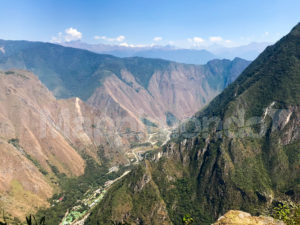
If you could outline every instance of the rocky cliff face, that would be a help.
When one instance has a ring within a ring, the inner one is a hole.
[[[284,200],[299,202],[299,147],[300,139],[299,135],[300,63],[300,23],[290,33],[273,46],[266,49],[242,74],[239,78],[219,95],[203,110],[198,113],[190,120],[180,125],[178,129],[174,132],[169,143],[162,148],[163,157],[159,154],[151,161],[133,171],[126,179],[115,186],[91,215],[86,224],[92,224],[98,221],[109,224],[112,218],[110,212],[112,203],[117,208],[119,204],[120,191],[136,196],[128,201],[133,206],[121,214],[115,213],[116,221],[125,221],[131,224],[140,224],[146,221],[145,215],[141,209],[146,204],[151,213],[156,205],[166,206],[164,212],[173,224],[181,224],[184,214],[191,214],[197,224],[209,224],[216,220],[219,216],[232,209],[241,209],[256,214],[262,212],[278,202]],[[143,191],[137,192],[135,187],[141,187],[149,193],[154,193],[151,197],[145,195]],[[152,185],[144,180],[150,180],[156,184]],[[99,214],[105,209],[107,214]],[[151,176],[147,175],[145,169],[150,172]],[[152,218],[159,216],[153,213]],[[136,223],[137,219],[142,222]]]

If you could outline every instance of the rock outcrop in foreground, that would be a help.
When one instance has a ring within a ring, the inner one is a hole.
[[[251,216],[251,214],[244,212],[236,210],[230,210],[223,216],[219,218],[217,222],[212,225],[285,225],[285,223],[281,221],[275,219],[271,217],[261,216],[257,217],[255,216]]]

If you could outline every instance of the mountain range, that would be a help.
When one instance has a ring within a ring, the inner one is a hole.
[[[92,105],[105,109],[110,114],[114,114],[111,109],[121,108],[117,112],[125,111],[138,122],[143,116],[161,124],[166,124],[168,113],[174,115],[179,121],[189,117],[206,104],[238,76],[242,70],[246,68],[250,62],[239,58],[232,60],[213,60],[205,65],[187,65],[159,59],[147,59],[138,57],[128,58],[120,58],[109,55],[102,55],[79,49],[69,48],[47,43],[15,41],[0,41],[0,46],[6,51],[0,55],[0,68],[6,70],[13,68],[28,70],[36,74],[39,78],[57,98],[65,98],[78,97]],[[107,106],[112,104],[114,107]]]
[[[60,220],[73,204],[91,188],[104,184],[105,179],[114,177],[140,160],[140,153],[157,148],[168,140],[170,130],[199,110],[237,78],[250,62],[239,58],[232,60],[212,60],[204,65],[191,65],[158,59],[148,59],[139,57],[121,58],[109,55],[97,54],[89,51],[47,43],[22,41],[8,41],[0,40],[0,67],[3,71],[0,75],[0,86],[2,91],[0,97],[0,146],[1,161],[0,189],[1,193],[0,204],[7,214],[23,220],[27,214],[50,206],[47,200],[52,197],[54,198],[49,209],[57,210],[53,220]],[[63,207],[57,203],[57,195],[61,195]]]
[[[278,206],[292,207],[299,202],[300,129],[300,23],[291,30],[291,32],[275,44],[269,47],[254,61],[250,64],[238,78],[204,108],[198,112],[189,120],[183,123],[172,133],[170,141],[162,147],[160,151],[147,159],[120,181],[115,184],[108,192],[86,220],[85,224],[156,224],[182,224],[183,219],[192,218],[195,224],[210,224],[227,211],[233,209],[240,209],[256,215],[272,213],[273,207]],[[289,224],[296,224],[300,222],[298,217],[293,221],[289,218],[291,211],[286,211],[288,215],[284,220]]]
[[[96,44],[90,44],[79,41],[73,41],[62,43],[61,45],[69,47],[84,49],[94,52],[104,54],[110,54],[119,57],[134,57],[134,56],[150,58],[158,58],[162,59],[169,60],[181,63],[194,64],[205,64],[209,61],[213,59],[233,59],[236,57],[242,58],[248,60],[253,60],[271,43],[264,42],[258,43],[254,42],[247,45],[243,45],[238,47],[224,47],[221,45],[215,44],[204,49],[190,49],[178,48],[170,45],[164,46],[157,46],[159,45],[140,47],[122,46],[118,45]]]
[[[283,224],[268,217],[257,217],[234,210],[242,210],[255,215],[272,215],[275,206],[286,205],[294,213],[300,198],[299,192],[300,138],[300,73],[300,23],[291,32],[275,44],[268,47],[252,62],[237,57],[232,60],[224,59],[213,59],[202,65],[187,64],[156,58],[163,50],[166,58],[174,57],[174,61],[197,59],[199,51],[195,50],[181,50],[153,48],[144,51],[133,49],[137,55],[150,57],[119,57],[108,54],[101,54],[83,49],[42,42],[0,40],[0,137],[0,207],[4,210],[12,224],[19,224],[29,214],[36,214],[37,218],[45,216],[48,224],[182,224],[183,220],[188,221],[192,220],[197,224],[211,224],[224,214],[215,224],[230,223],[227,219],[241,215],[249,220]],[[213,49],[230,57],[238,52],[249,52],[263,46],[254,44],[240,49],[221,50],[217,45]],[[298,223],[300,218],[288,219],[294,223]],[[123,53],[129,49],[122,49]]]

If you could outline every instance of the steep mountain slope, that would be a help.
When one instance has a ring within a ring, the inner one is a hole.
[[[147,161],[114,186],[103,200],[91,214],[85,224],[112,224],[116,222],[135,224],[181,224],[183,216],[190,213],[196,224],[210,224],[227,211],[231,209],[240,209],[256,214],[267,213],[268,208],[280,201],[300,201],[299,189],[300,171],[300,75],[300,23],[290,33],[273,46],[269,47],[246,69],[239,78],[217,97],[203,110],[198,113],[190,120],[181,125],[173,134],[169,143],[162,148],[163,158],[160,153],[155,155],[152,161]]]
[[[238,58],[232,61],[226,60],[214,60],[203,66],[196,66],[172,63],[164,70],[156,70],[150,78],[146,89],[137,81],[132,73],[125,70],[121,71],[122,81],[116,76],[110,76],[103,81],[103,85],[99,87],[89,99],[88,101],[91,105],[96,106],[109,111],[111,102],[113,101],[126,111],[135,116],[137,120],[143,117],[148,117],[159,124],[166,124],[167,120],[167,113],[173,114],[179,121],[189,117],[206,104],[238,76],[243,69],[248,65],[248,62]],[[110,99],[111,101],[105,100]]]
[[[48,205],[47,200],[58,188],[58,180],[63,176],[72,177],[82,175],[85,169],[85,160],[83,156],[88,155],[97,161],[100,147],[104,156],[111,157],[112,161],[127,163],[126,158],[120,152],[129,145],[128,138],[117,134],[113,120],[102,114],[99,110],[93,109],[77,98],[57,100],[47,88],[31,73],[25,71],[13,70],[15,71],[0,72],[0,164],[0,207],[10,214],[19,218],[24,218],[25,213],[35,212],[39,207]]]
[[[134,125],[141,124],[142,117],[147,117],[164,126],[170,115],[180,120],[191,116],[199,109],[219,93],[246,68],[249,62],[238,58],[232,61],[226,60],[214,60],[203,66],[181,64],[158,59],[132,58],[119,58],[108,55],[102,55],[83,50],[65,47],[48,43],[17,41],[6,41],[0,40],[0,45],[4,50],[0,55],[0,68],[7,70],[12,68],[27,69],[38,75],[40,80],[59,98],[78,97],[92,105],[106,110],[111,115],[122,117],[125,113]]]

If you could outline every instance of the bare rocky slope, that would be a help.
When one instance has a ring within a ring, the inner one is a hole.
[[[0,205],[9,214],[21,218],[30,212],[34,212],[40,207],[48,205],[47,200],[58,188],[58,178],[63,174],[69,177],[83,175],[85,168],[85,159],[81,158],[85,154],[97,159],[99,146],[103,146],[104,155],[113,155],[112,161],[127,162],[125,158],[121,153],[128,144],[128,138],[119,136],[112,119],[105,116],[98,110],[93,109],[78,98],[57,100],[49,90],[32,74],[26,71],[14,70],[15,71],[0,72],[0,119],[0,190],[1,194]]]
[[[155,155],[152,160],[147,160],[111,188],[103,200],[93,211],[85,224],[113,224],[117,223],[134,224],[182,224],[182,220],[186,214],[190,214],[196,224],[211,224],[230,209],[239,209],[254,214],[269,214],[273,207],[279,205],[283,202],[288,202],[288,208],[300,202],[299,185],[300,161],[300,23],[291,32],[274,45],[269,47],[230,85],[206,107],[189,120],[179,126],[173,134],[169,143],[162,147],[161,153]],[[299,223],[299,216],[291,224]]]

